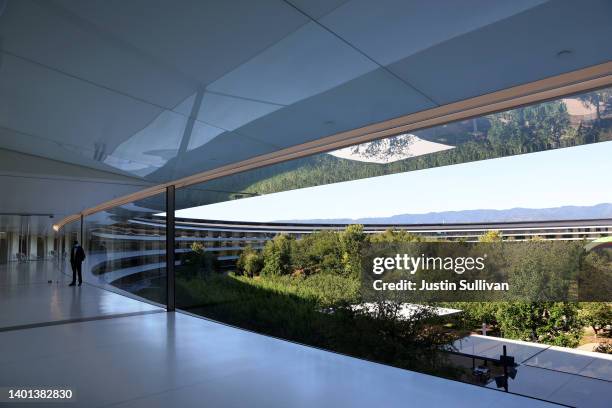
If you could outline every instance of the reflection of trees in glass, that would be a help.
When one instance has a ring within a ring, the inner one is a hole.
[[[518,154],[561,147],[561,142],[569,129],[569,117],[564,102],[556,101],[528,107],[521,108],[490,116],[491,126],[487,137],[495,151],[504,155]]]
[[[601,110],[600,119],[592,121],[582,121],[572,124],[564,101],[552,101],[477,118],[478,127],[475,129],[473,119],[415,132],[418,137],[430,141],[454,145],[453,149],[410,158],[386,164],[362,162],[339,158],[325,154],[299,159],[247,173],[234,179],[241,185],[234,187],[261,194],[402,172],[520,154],[528,153],[603,141],[612,140],[612,115],[603,114],[610,110],[610,89],[588,94],[590,99],[596,94],[600,101]],[[407,147],[403,136],[386,138],[384,142],[372,142],[353,148],[372,155],[385,154],[381,149],[389,148],[389,155]],[[229,183],[234,181],[226,179]]]
[[[414,143],[415,137],[409,134],[404,134],[398,136],[377,140],[357,145],[351,147],[351,152],[367,158],[378,158],[384,161],[385,157],[406,153]]]
[[[578,96],[578,98],[583,102],[586,107],[590,106],[594,106],[596,110],[596,116],[597,120],[601,120],[602,115],[609,113],[611,108],[612,93],[612,89],[605,89],[597,91],[588,93]]]

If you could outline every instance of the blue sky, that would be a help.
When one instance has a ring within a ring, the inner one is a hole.
[[[583,206],[612,202],[612,190],[609,186],[612,169],[612,141],[595,144],[530,154],[397,174],[296,190],[198,207],[177,211],[177,217],[229,220],[268,221],[302,219],[382,217],[408,213],[419,214],[433,212],[478,209],[505,209],[517,207],[542,208],[570,205]]]

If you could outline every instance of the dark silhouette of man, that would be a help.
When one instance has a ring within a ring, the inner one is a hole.
[[[86,259],[85,253],[83,249],[75,239],[70,255],[70,259],[73,275],[72,283],[68,286],[75,286],[76,282],[77,272],[78,274],[78,286],[82,286],[82,262]]]

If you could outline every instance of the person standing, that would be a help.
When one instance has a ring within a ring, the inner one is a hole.
[[[70,260],[73,274],[73,279],[69,286],[75,286],[76,282],[77,275],[78,273],[78,286],[82,286],[82,262],[86,259],[85,253],[83,249],[76,240],[73,242],[73,246],[71,250]]]

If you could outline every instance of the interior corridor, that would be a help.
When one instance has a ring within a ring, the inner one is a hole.
[[[93,319],[106,318],[118,315],[160,312],[165,311],[158,307],[107,291],[95,287],[85,283],[80,287],[69,287],[70,277],[61,273],[53,261],[38,261],[36,262],[18,263],[14,262],[7,265],[0,265],[0,330],[4,331],[55,324],[68,323]]]

